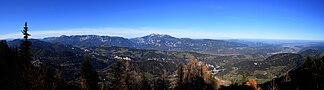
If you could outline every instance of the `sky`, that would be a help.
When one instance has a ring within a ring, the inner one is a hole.
[[[128,38],[141,37],[152,33],[165,34],[181,38],[195,38],[199,39],[203,38],[214,39],[272,39],[295,40],[324,40],[324,0],[0,0],[0,39],[22,38],[21,30],[27,20],[32,38],[39,38],[66,35],[101,35],[118,36]]]

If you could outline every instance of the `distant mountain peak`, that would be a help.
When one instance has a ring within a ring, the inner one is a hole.
[[[62,35],[59,37],[67,37],[67,35]]]
[[[152,33],[153,34],[149,34],[149,36],[163,36],[168,34],[164,34]]]
[[[153,37],[172,37],[172,36],[165,34],[161,34],[153,33],[146,36]]]
[[[71,36],[63,35],[59,36],[62,37],[102,37],[98,35],[69,35]]]

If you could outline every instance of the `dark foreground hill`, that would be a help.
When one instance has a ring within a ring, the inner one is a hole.
[[[277,78],[274,79],[261,85],[262,88],[266,89],[270,88],[270,89],[289,90],[323,90],[324,88],[324,57],[320,58],[314,58],[308,57],[302,67],[300,67],[287,73],[281,77]]]
[[[269,57],[262,61],[244,61],[231,65],[229,64],[224,66],[226,70],[223,72],[221,72],[217,75],[221,78],[225,80],[232,81],[229,83],[242,83],[246,81],[246,79],[254,79],[259,83],[263,83],[269,81],[274,78],[279,77],[285,73],[286,73],[303,65],[304,61],[303,57],[302,56],[298,54],[286,53],[280,53],[282,54],[277,54],[270,56]]]

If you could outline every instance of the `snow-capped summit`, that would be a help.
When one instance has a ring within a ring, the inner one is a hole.
[[[162,37],[167,36],[171,36],[166,34],[161,34],[153,33],[146,36],[151,36],[151,37],[155,36]]]

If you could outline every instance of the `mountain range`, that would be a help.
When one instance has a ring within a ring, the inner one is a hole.
[[[279,52],[285,49],[284,48],[271,45],[258,42],[252,45],[245,42],[246,43],[237,42],[229,40],[225,40],[203,39],[199,39],[181,38],[177,38],[169,35],[163,34],[151,34],[146,36],[134,38],[129,38],[131,39],[120,37],[103,36],[93,35],[75,35],[69,36],[63,35],[59,37],[50,37],[42,39],[44,41],[53,43],[57,43],[65,45],[71,45],[79,47],[86,46],[112,46],[125,47],[141,49],[166,50],[167,51],[186,51],[202,53],[207,54],[221,55],[234,54],[266,54]]]

